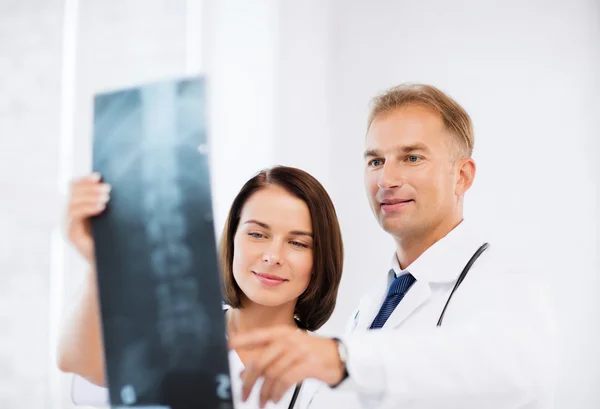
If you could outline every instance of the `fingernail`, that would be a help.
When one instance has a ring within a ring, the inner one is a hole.
[[[112,186],[108,184],[104,183],[105,184],[100,185],[100,191],[103,192],[108,193],[112,190]]]
[[[111,196],[107,193],[101,193],[99,197],[99,199],[101,202],[102,203],[107,203],[109,201],[110,197]]]
[[[98,209],[100,210],[104,210],[106,206],[105,203],[99,203],[98,205]]]
[[[101,177],[101,175],[97,172],[93,172],[89,177],[90,180],[93,181],[97,182],[100,181]]]

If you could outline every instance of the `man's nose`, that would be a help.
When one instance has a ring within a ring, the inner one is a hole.
[[[403,185],[401,173],[397,166],[389,162],[386,162],[381,169],[380,174],[378,180],[378,184],[379,188],[384,189],[391,189],[399,187]]]

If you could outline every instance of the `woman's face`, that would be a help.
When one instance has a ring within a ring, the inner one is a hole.
[[[249,301],[266,306],[279,306],[296,301],[309,285],[313,266],[313,244],[311,218],[308,207],[305,202],[276,185],[269,185],[253,193],[243,207],[234,240],[233,275],[238,285]]]

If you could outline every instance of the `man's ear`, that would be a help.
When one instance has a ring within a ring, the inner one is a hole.
[[[476,166],[475,161],[471,158],[460,159],[459,163],[458,176],[455,190],[455,194],[460,197],[464,195],[469,189],[473,184],[476,172]]]

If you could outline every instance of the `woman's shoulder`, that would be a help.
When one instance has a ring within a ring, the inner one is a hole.
[[[87,405],[97,407],[106,407],[109,403],[109,396],[108,389],[105,387],[96,385],[88,381],[84,378],[78,375],[73,375],[73,378],[71,388],[71,396],[72,402],[76,405]]]

